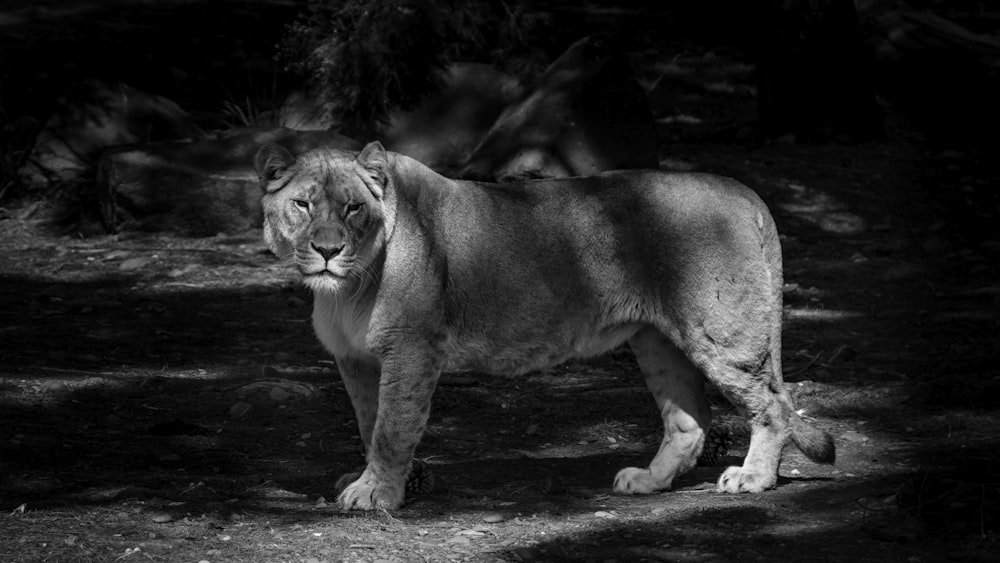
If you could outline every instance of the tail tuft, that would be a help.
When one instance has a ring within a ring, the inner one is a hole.
[[[836,457],[836,447],[832,436],[828,433],[814,427],[795,415],[792,419],[792,438],[795,445],[812,461],[819,463],[834,464]]]

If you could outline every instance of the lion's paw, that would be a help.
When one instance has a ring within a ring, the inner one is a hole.
[[[743,467],[737,466],[731,466],[719,478],[717,486],[717,491],[727,493],[758,493],[775,486],[777,480],[775,475],[769,475],[762,472],[749,471]]]
[[[618,494],[630,495],[637,494],[647,494],[668,489],[671,483],[664,484],[655,480],[649,468],[626,467],[618,472],[615,478],[613,486],[613,491]]]
[[[398,508],[403,504],[405,488],[403,483],[394,484],[376,478],[366,471],[358,478],[346,486],[338,497],[338,503],[342,510],[374,510],[379,509],[390,510]],[[338,484],[345,479],[348,475],[338,480]]]
[[[364,466],[361,470],[341,475],[336,481],[334,489],[338,496],[352,483],[360,478],[363,472]]]

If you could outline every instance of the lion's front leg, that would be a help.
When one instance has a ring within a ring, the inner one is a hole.
[[[337,366],[354,410],[365,456],[371,449],[371,439],[377,415],[379,401],[378,397],[379,393],[380,367],[374,359],[369,360],[343,357],[337,357]]]
[[[431,399],[440,372],[429,366],[427,361],[408,362],[389,359],[383,361],[378,396],[378,407],[368,451],[366,468],[356,480],[345,487],[337,500],[343,509],[352,510],[394,509],[402,505],[405,495],[406,481],[417,445],[425,429],[430,410]]]

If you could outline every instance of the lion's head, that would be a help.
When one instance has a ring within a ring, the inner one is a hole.
[[[329,149],[316,149],[296,157],[280,145],[268,144],[261,147],[255,158],[255,166],[263,189],[264,237],[269,248],[279,257],[292,263],[303,275],[304,283],[316,292],[340,293],[369,279],[372,265],[384,245],[385,235],[384,190],[386,180],[386,153],[381,144],[373,142],[358,153]]]

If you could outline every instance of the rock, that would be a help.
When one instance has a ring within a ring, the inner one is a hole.
[[[271,400],[287,400],[295,395],[301,398],[311,398],[316,396],[317,392],[315,387],[310,384],[281,379],[273,381],[260,381],[243,386],[237,390],[237,395],[243,397],[264,391],[266,391],[268,396]],[[279,399],[274,397],[282,397]]]
[[[268,395],[270,399],[276,402],[282,402],[287,400],[293,395],[280,387],[274,387],[269,391]]]
[[[635,79],[625,56],[611,47],[602,35],[593,35],[579,40],[547,68],[536,87],[504,111],[458,173],[463,178],[501,180],[505,179],[591,175],[611,168],[658,168],[658,142],[652,115],[644,91]]]
[[[159,513],[153,515],[151,519],[154,523],[167,523],[173,521],[173,516],[169,514],[165,513]]]
[[[132,271],[141,269],[153,262],[153,259],[149,257],[137,257],[135,258],[131,258],[124,261],[119,265],[119,269],[123,271]]]
[[[839,438],[844,441],[856,443],[860,443],[868,441],[869,439],[868,437],[858,432],[850,430],[843,433]]]
[[[262,223],[259,182],[253,164],[254,155],[262,144],[270,142],[281,144],[296,154],[321,146],[348,149],[359,148],[355,141],[333,132],[319,131],[295,131],[285,128],[257,128],[234,129],[216,138],[197,141],[140,145],[107,150],[101,158],[95,187],[105,228],[112,232],[135,230],[168,232],[185,236],[211,236],[259,227]]]
[[[516,78],[500,71],[492,65],[479,63],[454,63],[443,72],[443,85],[439,91],[427,96],[413,108],[392,113],[388,124],[381,133],[381,140],[388,149],[414,158],[431,167],[446,174],[463,164],[506,107],[517,100],[523,94],[523,88]]]
[[[506,518],[501,514],[497,513],[493,513],[487,515],[483,517],[483,522],[488,523],[499,523],[505,521]]]
[[[94,167],[102,151],[109,147],[140,142],[173,140],[199,137],[203,133],[191,117],[174,102],[166,98],[146,93],[122,83],[106,83],[98,81],[89,81],[78,86],[60,99],[57,109],[39,134],[27,163],[17,173],[24,185],[39,186],[85,180],[93,177]]]
[[[230,414],[231,418],[236,419],[241,418],[247,414],[252,410],[252,404],[246,402],[240,401],[232,405],[230,409]]]

